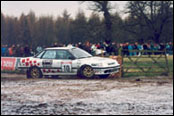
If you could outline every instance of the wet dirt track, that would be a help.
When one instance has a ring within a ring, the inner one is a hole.
[[[135,81],[116,79],[93,79],[95,80],[75,79],[71,78],[67,79],[27,79],[22,75],[1,75],[1,115],[10,115],[14,114],[21,115],[42,115],[75,115],[88,114],[97,115],[102,114],[113,115],[118,114],[125,115],[123,114],[140,115],[147,114],[157,115],[168,114],[173,115],[173,79],[169,79],[162,80],[163,77],[160,77],[154,81],[146,79],[142,80]]]

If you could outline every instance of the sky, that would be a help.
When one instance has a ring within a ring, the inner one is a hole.
[[[11,16],[19,17],[22,13],[27,14],[31,11],[34,11],[37,17],[38,16],[52,16],[55,18],[59,16],[62,16],[63,11],[66,9],[72,18],[76,18],[75,17],[79,10],[80,10],[84,11],[85,15],[85,16],[89,17],[91,15],[92,11],[88,9],[89,3],[87,2],[81,4],[79,1],[1,1],[1,12],[6,15]],[[111,1],[112,4],[116,9],[113,10],[113,12],[117,11],[121,13],[122,13],[123,10],[127,1]],[[123,16],[122,14],[121,16]]]

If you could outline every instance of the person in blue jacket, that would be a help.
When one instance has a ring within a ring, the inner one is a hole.
[[[133,48],[132,44],[129,44],[128,46],[128,50],[133,50]],[[133,52],[129,51],[129,56],[133,56]]]

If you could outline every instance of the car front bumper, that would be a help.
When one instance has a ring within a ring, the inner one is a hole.
[[[100,68],[93,68],[95,73],[95,75],[101,75],[112,74],[116,73],[120,71],[120,66],[114,66],[116,67],[112,67]]]

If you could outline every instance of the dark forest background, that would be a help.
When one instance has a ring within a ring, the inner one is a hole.
[[[37,17],[33,11],[28,14],[23,14],[19,17],[8,16],[4,15],[1,11],[1,44],[9,44],[7,45],[18,44],[25,45],[27,44],[33,47],[40,46],[49,46],[56,42],[64,44],[83,42],[81,43],[88,41],[92,43],[97,43],[103,41],[105,41],[107,37],[105,31],[106,33],[106,25],[107,21],[106,17],[100,17],[97,9],[92,9],[95,11],[88,19],[83,11],[79,11],[74,19],[71,16],[66,10],[62,13],[63,14],[55,19],[51,16],[45,16]],[[111,8],[114,9],[114,7],[111,7],[107,2],[106,6],[110,16],[109,19],[112,25],[110,32],[111,37],[111,41],[118,43],[133,42],[149,42],[160,43],[173,42],[173,1],[132,1],[127,3],[125,11],[128,15],[126,18],[122,19],[119,12],[110,13]],[[104,4],[101,1],[98,3],[93,4],[93,8],[98,5]],[[102,4],[98,4],[101,2]],[[105,11],[102,12],[105,13]]]

